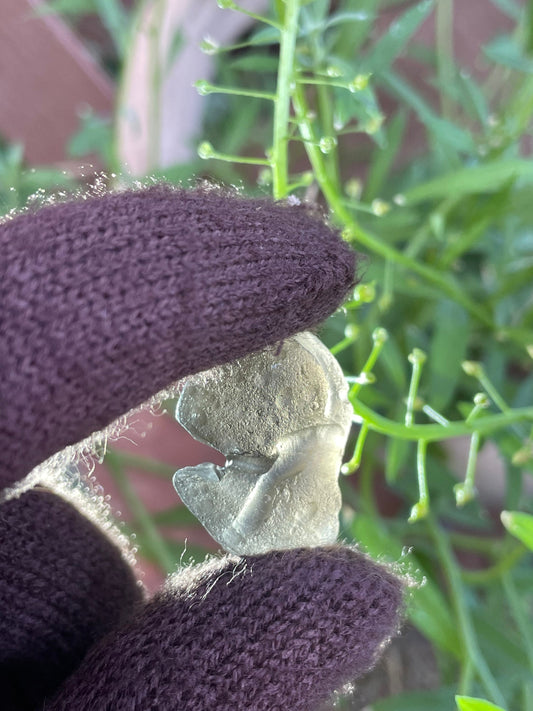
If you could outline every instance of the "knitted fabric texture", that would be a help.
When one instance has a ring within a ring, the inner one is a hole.
[[[229,711],[312,711],[337,687],[364,673],[373,663],[380,648],[397,629],[401,599],[401,584],[393,575],[352,549],[332,547],[312,550],[299,549],[243,559],[227,558],[191,568],[171,579],[166,590],[147,605],[137,618],[95,646],[53,702],[44,706],[49,711],[198,711],[206,709]]]
[[[42,699],[53,692],[62,680],[76,668],[91,645],[132,613],[134,606],[141,601],[142,593],[128,564],[122,559],[120,551],[95,527],[71,505],[50,492],[34,490],[0,505],[0,707],[5,711],[23,711],[42,708]]]
[[[222,194],[215,190],[185,191],[158,186],[143,190],[127,192],[41,208],[0,225],[0,456],[0,489],[15,482],[48,456],[100,429],[183,376],[233,359],[317,324],[336,309],[354,281],[355,256],[338,235],[305,208]]]

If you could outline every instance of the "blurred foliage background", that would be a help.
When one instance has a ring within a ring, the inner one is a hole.
[[[502,708],[533,711],[533,371],[533,164],[531,160],[533,97],[533,4],[504,0],[485,0],[476,7],[500,13],[490,37],[481,44],[471,43],[467,60],[455,51],[465,12],[465,4],[448,0],[413,2],[386,0],[274,0],[251,12],[228,0],[212,1],[213,10],[246,17],[248,25],[229,47],[205,37],[201,48],[212,60],[212,77],[196,83],[203,107],[195,135],[184,138],[191,157],[176,164],[159,159],[162,142],[159,110],[165,90],[165,73],[187,45],[187,28],[178,25],[164,41],[171,54],[161,58],[162,27],[146,23],[146,8],[164,13],[169,2],[144,3],[132,8],[115,0],[57,0],[40,5],[40,13],[56,13],[79,34],[89,17],[100,29],[86,44],[119,87],[115,116],[102,116],[86,110],[67,145],[68,165],[26,166],[23,144],[4,141],[0,149],[0,208],[6,213],[50,192],[70,193],[95,179],[73,165],[94,162],[104,173],[98,178],[109,188],[156,178],[183,184],[203,178],[236,186],[245,193],[317,201],[357,250],[366,255],[362,281],[343,308],[326,322],[320,336],[337,356],[350,382],[355,422],[341,483],[345,503],[341,515],[343,539],[357,542],[375,558],[393,562],[414,581],[407,610],[409,621],[430,644],[431,663],[425,678],[376,692],[371,708],[381,711]],[[139,553],[166,572],[175,566],[181,552],[160,527],[192,525],[192,515],[177,505],[156,514],[149,513],[124,474],[131,464],[145,471],[146,478],[169,477],[174,469],[165,463],[109,449],[106,464],[134,517],[127,528],[136,534]],[[150,57],[157,67],[144,91],[153,147],[145,174],[130,175],[119,152],[120,121],[128,100],[127,76],[139,34],[152,27]],[[426,669],[428,650],[409,646],[401,649],[405,664]],[[336,708],[362,708],[362,691],[335,698]],[[201,559],[204,549],[189,546],[188,555]]]

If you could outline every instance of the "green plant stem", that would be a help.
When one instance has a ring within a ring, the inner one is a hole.
[[[428,417],[436,422],[441,425],[447,427],[451,422],[443,416],[429,405],[425,404],[422,408],[422,410]]]
[[[427,441],[421,438],[417,445],[417,478],[419,493],[419,497],[417,503],[412,507],[410,516],[408,520],[412,523],[426,517],[429,511],[429,492],[427,478],[426,463]]]
[[[229,9],[236,11],[249,17],[257,21],[257,22],[269,25],[275,28],[275,29],[282,30],[281,25],[275,21],[265,16],[252,12],[241,6],[236,3],[232,3],[229,7]]]
[[[351,388],[348,397],[351,402],[356,398],[359,391],[364,383],[364,376],[370,374],[386,342],[388,335],[384,329],[376,329],[373,333],[373,347],[360,373],[360,382],[356,382]]]
[[[466,473],[464,481],[454,486],[454,491],[457,507],[463,506],[475,497],[475,473],[480,441],[480,437],[479,432],[474,432],[471,437]]]
[[[454,531],[448,534],[449,540],[454,547],[470,551],[475,551],[488,556],[497,558],[503,554],[502,549],[503,539],[498,539],[491,537],[483,537],[461,533]]]
[[[473,682],[475,670],[474,665],[471,659],[467,656],[464,660],[460,670],[460,676],[458,684],[458,693],[462,695],[467,694],[470,690]]]
[[[509,412],[510,408],[502,397],[496,389],[487,375],[483,367],[482,367],[480,376],[479,376],[478,380],[489,396],[497,406],[503,413]]]
[[[517,546],[505,554],[505,556],[501,557],[497,563],[483,570],[467,571],[463,571],[462,576],[464,581],[471,585],[485,585],[493,583],[498,580],[509,571],[527,554],[527,550],[522,546]]]
[[[158,461],[153,459],[121,451],[116,449],[108,450],[108,456],[111,451],[114,461],[124,467],[128,467],[138,469],[149,474],[153,474],[168,479],[174,474],[176,467]]]
[[[176,568],[176,563],[165,542],[158,532],[154,524],[150,515],[142,502],[137,495],[124,472],[121,464],[113,451],[108,451],[106,455],[105,462],[109,469],[124,499],[135,519],[137,520],[154,557],[167,574],[171,572]]]
[[[466,474],[465,476],[464,485],[465,490],[473,494],[475,487],[475,473],[480,441],[480,437],[479,432],[474,432],[472,435],[469,451]]]
[[[523,640],[530,669],[533,675],[533,635],[531,627],[531,621],[524,612],[523,604],[519,597],[515,584],[509,571],[502,576],[502,583],[507,600],[518,630]]]
[[[437,551],[448,581],[451,596],[457,617],[459,629],[463,644],[463,664],[472,664],[476,671],[482,684],[494,703],[504,706],[504,698],[480,650],[473,624],[468,609],[460,571],[447,538],[430,513],[426,519],[429,531],[435,543]],[[470,674],[466,674],[463,670],[462,678],[469,678]]]
[[[293,81],[294,61],[300,4],[300,0],[286,0],[283,27],[280,40],[280,51],[277,80],[276,98],[274,103],[273,142],[271,165],[273,181],[273,193],[274,199],[281,199],[287,195],[289,179],[288,170],[288,127],[289,121],[291,88]]]
[[[236,96],[241,96],[272,101],[276,101],[276,94],[257,90],[240,89],[234,87],[213,85],[208,83],[200,82],[197,86],[199,93],[203,96],[211,94],[222,94]]]
[[[355,472],[360,466],[364,446],[368,432],[368,426],[363,421],[357,439],[353,454],[350,460],[341,467],[341,473],[344,475],[349,475]]]
[[[423,364],[426,357],[424,353],[418,349],[414,349],[414,351],[410,354],[409,359],[413,366],[406,407],[405,422],[405,427],[412,427],[414,419],[414,411],[416,398],[420,381]]]
[[[304,140],[308,157],[319,185],[335,217],[345,227],[347,239],[356,241],[364,248],[414,272],[441,290],[463,307],[483,324],[492,329],[493,325],[492,319],[486,311],[467,296],[453,278],[443,275],[439,271],[405,255],[361,228],[343,204],[343,198],[329,179],[318,143],[319,141],[310,118],[304,88],[300,85],[295,85],[293,93],[293,102],[301,136]]]
[[[356,341],[358,337],[357,332],[352,336],[347,336],[337,343],[330,348],[331,355],[336,355],[344,350],[351,345]]]
[[[437,217],[444,222],[445,219],[462,197],[452,196],[443,200],[439,206],[431,212],[429,216],[409,241],[404,251],[405,255],[413,259],[417,258],[427,241],[432,236],[433,226],[432,220]]]
[[[440,94],[441,110],[444,117],[449,120],[453,120],[452,111],[453,104],[443,87],[453,86],[454,80],[453,59],[454,55],[453,36],[453,30],[454,4],[453,0],[438,0],[436,8],[436,19],[435,23],[436,33],[436,48],[437,66],[440,89]]]
[[[150,171],[159,167],[160,156],[161,98],[162,75],[159,56],[160,44],[160,31],[165,5],[160,1],[154,4],[148,31],[149,47],[149,60],[150,88],[148,111],[148,164]]]
[[[409,427],[378,414],[358,400],[352,400],[355,415],[368,423],[370,429],[389,436],[415,441],[422,439],[429,441],[436,441],[473,434],[476,430],[481,434],[486,434],[526,419],[533,420],[533,407],[513,409],[506,413],[491,415],[478,419],[474,423],[460,422],[450,422],[447,426],[428,424],[415,424]]]
[[[374,497],[374,487],[373,489],[375,469],[373,457],[368,457],[363,463],[360,476],[360,493],[362,506],[364,511],[373,517],[378,520],[379,516]]]

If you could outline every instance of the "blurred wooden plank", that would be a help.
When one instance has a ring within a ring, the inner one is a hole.
[[[40,17],[36,15],[38,0],[2,0],[0,30],[0,136],[11,142],[24,143],[26,161],[33,165],[63,161],[66,157],[66,143],[79,126],[79,112],[85,107],[92,107],[97,113],[112,114],[114,86],[73,33],[58,17],[52,15]]]

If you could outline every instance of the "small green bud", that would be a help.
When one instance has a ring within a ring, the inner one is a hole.
[[[198,150],[198,154],[201,159],[208,159],[213,157],[215,153],[213,146],[209,142],[205,141],[199,145]]]
[[[356,339],[360,331],[359,327],[356,324],[350,323],[346,325],[344,332],[345,338]]]
[[[368,87],[369,81],[371,74],[360,74],[355,76],[353,80],[349,83],[348,87],[350,92],[353,93],[366,89]]]
[[[373,330],[372,337],[373,342],[377,345],[381,345],[385,343],[388,339],[389,335],[386,329],[381,327],[379,327]]]
[[[272,170],[269,168],[264,168],[259,171],[257,181],[258,185],[266,187],[272,185]]]
[[[390,208],[390,204],[387,202],[378,198],[377,198],[372,201],[371,205],[371,209],[374,215],[381,216],[389,212]]]
[[[347,476],[348,476],[354,473],[360,467],[359,463],[349,463],[349,462],[342,465],[340,471],[342,475]]]
[[[416,365],[418,364],[421,365],[426,361],[427,357],[426,353],[418,348],[414,348],[412,352],[409,354],[408,359],[411,364]]]
[[[453,489],[456,501],[456,505],[459,507],[465,506],[464,505],[475,498],[475,489],[465,483],[460,483],[455,485]]]
[[[219,45],[215,41],[210,38],[205,37],[200,44],[200,50],[204,53],[208,55],[213,55],[217,53],[219,49]]]
[[[376,134],[381,128],[385,119],[382,114],[375,114],[367,119],[363,127],[364,132],[370,135]]]
[[[332,152],[337,145],[337,141],[336,137],[332,136],[325,136],[320,139],[319,144],[320,151],[324,154],[328,154]]]
[[[427,502],[423,502],[419,501],[412,507],[408,521],[410,523],[414,523],[427,517],[429,510]]]
[[[512,459],[512,463],[517,466],[521,466],[527,464],[533,457],[533,448],[531,444],[528,446],[522,447],[513,454]]]
[[[220,9],[235,9],[236,7],[236,3],[231,0],[217,0],[217,4]]]
[[[490,400],[488,396],[484,392],[476,393],[473,399],[475,406],[480,407],[486,409],[490,406]]]
[[[358,375],[356,379],[356,383],[363,386],[368,385],[374,384],[376,381],[376,376],[371,372],[367,372],[363,371]]]
[[[212,88],[209,82],[205,80],[199,80],[194,83],[194,85],[197,91],[202,97],[211,93]]]
[[[327,67],[326,72],[327,76],[333,78],[337,78],[342,76],[343,75],[343,71],[340,67],[333,65],[331,65]]]
[[[353,292],[352,299],[354,302],[365,303],[370,303],[375,300],[376,292],[375,286],[373,282],[366,284],[361,284],[355,287]]]
[[[345,192],[348,197],[357,201],[360,197],[362,192],[362,184],[361,180],[354,178],[350,178],[345,184]]]
[[[478,379],[482,376],[483,372],[483,367],[480,362],[472,361],[463,361],[461,365],[463,370],[467,375],[478,378]]]
[[[407,201],[405,195],[401,194],[396,194],[393,199],[393,201],[396,205],[400,207],[405,206]]]

